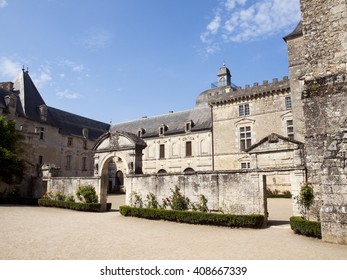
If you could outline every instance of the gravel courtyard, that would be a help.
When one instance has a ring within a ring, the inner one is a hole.
[[[96,260],[113,259],[134,260],[173,259],[177,260],[194,259],[235,259],[255,260],[259,259],[282,260],[319,259],[323,260],[336,259],[347,260],[347,246],[325,243],[317,239],[296,235],[289,229],[289,224],[285,221],[290,214],[289,207],[290,200],[269,201],[269,209],[271,222],[268,228],[259,230],[249,229],[235,229],[219,227],[192,225],[161,221],[153,221],[122,216],[115,210],[105,213],[91,213],[52,208],[5,205],[0,205],[0,260],[40,260],[45,259],[82,260]],[[110,198],[115,205],[124,199],[119,196]]]

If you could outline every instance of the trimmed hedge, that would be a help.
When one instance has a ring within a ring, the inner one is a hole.
[[[0,198],[0,204],[11,204],[28,205],[37,206],[38,204],[38,199],[36,198],[30,198],[12,197],[7,197],[5,198]]]
[[[39,206],[51,207],[55,207],[68,209],[80,211],[96,212],[100,212],[101,210],[101,204],[99,203],[86,203],[72,202],[56,200],[40,199],[38,201]]]
[[[294,216],[290,218],[290,223],[291,229],[295,232],[293,233],[309,236],[311,237],[322,238],[321,229],[321,224],[320,222],[310,221],[304,220],[302,217],[298,216]]]
[[[190,211],[168,210],[148,208],[136,208],[128,206],[120,206],[120,213],[124,216],[129,216],[149,219],[158,220],[162,220],[173,221],[183,223],[209,225],[232,227],[260,228],[263,228],[265,219],[264,215],[257,214],[247,215],[238,215],[224,214],[210,213],[195,211]]]

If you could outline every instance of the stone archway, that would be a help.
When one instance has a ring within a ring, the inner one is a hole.
[[[122,177],[124,191],[127,187],[124,183],[124,178],[129,174],[133,174],[142,173],[142,150],[146,147],[146,143],[140,138],[134,134],[116,131],[111,131],[106,133],[99,138],[93,148],[94,154],[94,176],[100,176],[100,194],[99,192],[100,202],[106,207],[108,190],[114,186],[116,186],[116,181],[120,182]],[[110,180],[110,164],[112,161],[114,174],[111,174],[114,179]],[[117,177],[117,171],[118,173],[118,180]]]

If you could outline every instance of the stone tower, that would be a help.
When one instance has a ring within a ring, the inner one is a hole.
[[[224,63],[222,67],[221,66],[218,72],[218,87],[226,86],[231,84],[231,76],[230,71],[226,66]]]
[[[322,206],[320,212],[320,216],[322,224],[322,237],[324,241],[338,243],[347,244],[347,67],[347,0],[301,0],[302,24],[302,30],[304,42],[304,74],[301,78],[303,85],[302,97],[305,123],[305,149],[308,180],[313,182],[316,187],[316,192],[321,200]]]

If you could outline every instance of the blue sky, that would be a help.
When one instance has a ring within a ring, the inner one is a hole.
[[[47,105],[108,123],[115,123],[137,119],[146,116],[165,114],[170,111],[179,111],[193,108],[197,96],[217,80],[217,70],[225,63],[232,73],[232,82],[242,87],[246,85],[282,77],[288,75],[287,50],[282,38],[293,30],[300,19],[299,0],[92,0],[0,0],[0,19],[1,33],[0,56],[0,81],[12,81],[25,65],[38,88]]]

